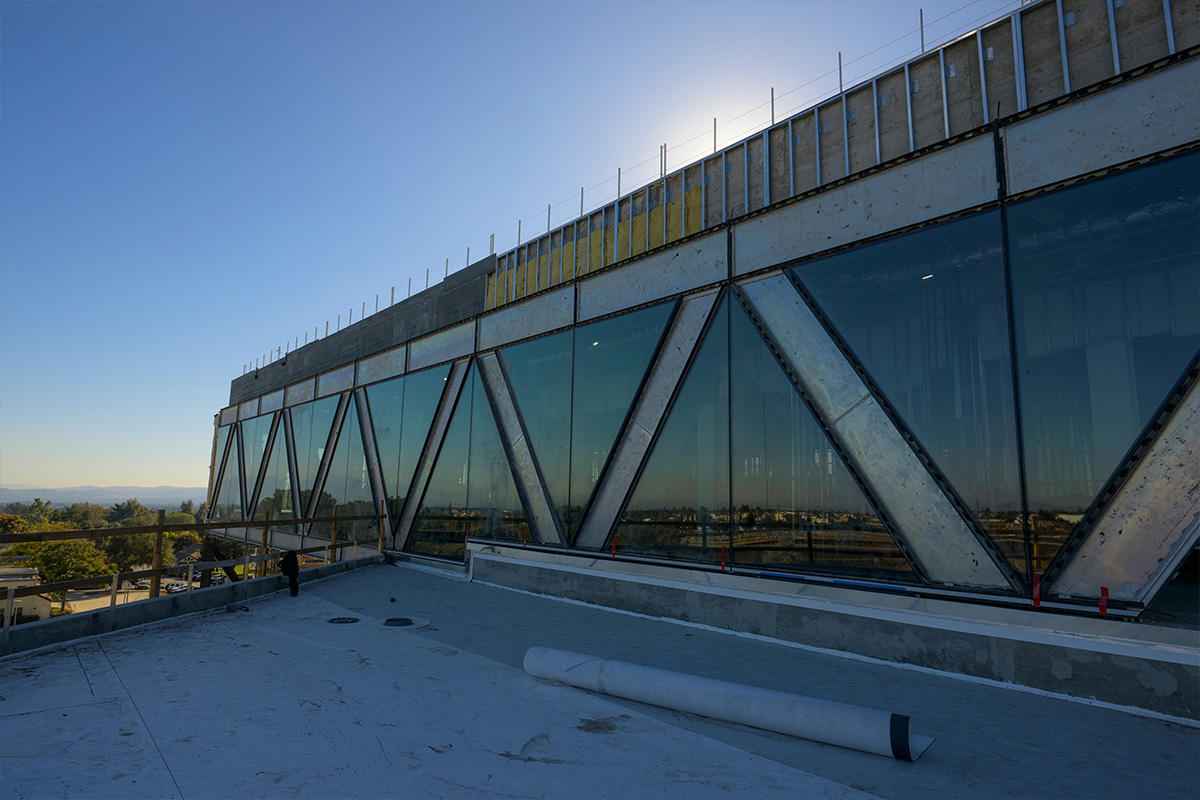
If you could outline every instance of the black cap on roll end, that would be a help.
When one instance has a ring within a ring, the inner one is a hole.
[[[893,758],[910,762],[914,761],[909,745],[910,739],[910,716],[892,713],[890,721],[890,739]]]

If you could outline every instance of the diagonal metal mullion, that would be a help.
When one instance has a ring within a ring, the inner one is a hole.
[[[700,336],[716,303],[718,291],[711,290],[702,294],[684,298],[672,319],[629,416],[584,514],[576,540],[576,547],[595,549],[603,547],[616,524],[657,431],[663,421],[671,400],[684,376],[692,355],[699,345]]]
[[[315,480],[311,495],[305,511],[305,516],[310,518],[315,517],[321,495],[328,476],[332,460],[336,453],[336,447],[349,403],[348,392],[340,395],[338,404]],[[307,523],[306,532],[311,533],[313,523]]]
[[[478,358],[477,363],[513,476],[517,483],[527,518],[538,541],[547,544],[566,545],[563,532],[535,455],[530,444],[524,424],[498,358],[494,352]]]
[[[994,547],[965,518],[917,453],[788,276],[779,272],[738,286],[772,342],[772,347],[801,392],[811,398],[813,408],[850,465],[860,475],[886,517],[894,523],[897,537],[930,581],[944,585],[1010,590],[1017,586]]]
[[[465,359],[453,363],[416,468],[398,520],[393,538],[394,547],[401,550],[405,548],[418,512],[423,501],[424,494],[462,390],[468,370],[469,360]]]
[[[354,390],[354,395],[369,479],[375,506],[375,513],[383,516],[386,530],[391,531],[391,524],[385,483],[382,476],[372,417],[365,389],[360,387]]]

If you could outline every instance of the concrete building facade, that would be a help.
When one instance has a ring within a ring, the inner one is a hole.
[[[272,520],[272,544],[284,547],[330,535],[285,520],[339,513],[384,514],[386,547],[409,556],[464,564],[481,580],[881,658],[1194,717],[1200,704],[1196,556],[1200,525],[1200,131],[1200,3],[1045,0],[1015,12],[526,243],[473,265],[436,287],[237,379],[216,421],[209,506],[214,520]],[[375,526],[349,524],[338,535],[376,542]]]

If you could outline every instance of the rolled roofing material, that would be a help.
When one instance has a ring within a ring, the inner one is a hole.
[[[554,680],[581,688],[672,709],[908,761],[915,761],[934,742],[932,738],[912,734],[909,716],[749,686],[544,647],[530,647],[524,659],[524,669],[533,676]]]

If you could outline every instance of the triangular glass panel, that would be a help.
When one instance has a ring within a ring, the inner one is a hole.
[[[374,503],[355,399],[351,394],[317,507],[316,517],[330,517],[336,509],[337,516],[362,516],[375,514]],[[376,523],[369,521],[337,523],[338,541],[351,541],[376,540],[379,534]],[[314,534],[323,538],[328,536],[332,523],[319,523],[314,526]]]
[[[537,462],[545,487],[563,519],[569,516],[568,497],[570,487],[573,331],[562,332],[501,349],[498,353],[531,450]]]
[[[1191,153],[1015,203],[1008,210],[1008,243],[1012,273],[1014,324],[1034,571],[1042,572],[1094,498],[1099,494],[1198,351],[1200,339],[1200,153]]]
[[[465,538],[468,532],[467,506],[468,502],[467,483],[470,454],[473,383],[477,379],[473,365],[465,380],[426,486],[422,502],[408,539],[407,548],[413,552],[463,561],[465,555]]]
[[[219,482],[223,476],[222,471],[230,434],[233,428],[232,423],[218,427],[211,474]],[[220,482],[211,487],[213,494],[210,500],[215,507],[220,488]]]
[[[717,562],[730,543],[729,482],[729,345],[728,332],[729,302],[727,296],[718,306],[649,453],[615,535],[615,550],[677,559]]]
[[[220,521],[240,521],[243,517],[242,510],[240,460],[238,456],[238,440],[236,431],[229,438],[229,451],[221,481],[214,500],[213,507],[212,519]]]
[[[298,517],[304,517],[311,497],[313,486],[328,442],[328,438],[337,409],[340,396],[334,395],[316,401],[295,406],[290,409],[297,466],[298,489],[300,493],[300,503],[297,510]]]
[[[668,302],[578,327],[574,331],[574,352],[572,396],[570,481],[567,513],[563,515],[564,527],[573,532],[577,529],[582,509],[589,500],[645,376],[675,304]],[[562,497],[554,497],[556,504],[562,504]]]
[[[990,211],[803,264],[792,270],[911,432],[1015,571],[1025,573],[1024,537],[1020,517],[1019,466],[999,211]]]
[[[449,374],[450,364],[445,364],[367,387],[366,392],[370,406],[381,470],[393,519],[399,518]]]
[[[473,394],[470,457],[468,476],[468,518],[470,522],[470,537],[477,538],[524,541],[528,535],[524,509],[486,392],[483,381],[476,369],[473,374],[471,389]]]
[[[248,494],[252,494],[254,490],[267,446],[272,424],[275,414],[269,413],[241,422],[241,433],[243,444],[243,473],[246,477],[246,490]]]
[[[288,464],[286,438],[282,422],[278,428],[267,459],[262,486],[253,519],[264,520],[269,516],[273,520],[294,518],[290,472]]]
[[[731,475],[733,536],[726,560],[742,566],[846,574],[903,581],[914,581],[915,574],[816,420],[739,304],[730,302]]]

